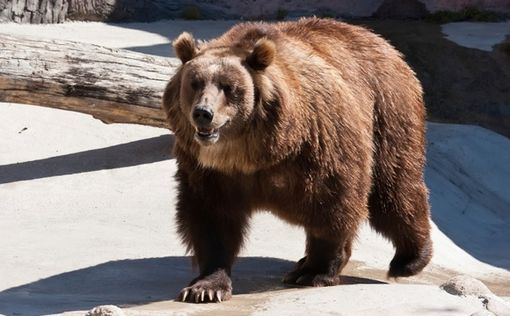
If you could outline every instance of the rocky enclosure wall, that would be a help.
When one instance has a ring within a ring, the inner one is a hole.
[[[384,17],[413,18],[421,17],[429,13],[441,10],[458,11],[468,7],[475,7],[482,10],[489,10],[506,13],[510,13],[510,0],[339,0],[335,1],[327,0],[318,0],[314,1],[302,0],[188,0],[181,1],[175,0],[0,0],[0,22],[14,21],[21,23],[58,23],[67,20],[108,21],[153,21],[159,19],[192,18],[213,19],[275,19],[285,17],[295,17],[305,15],[363,17],[378,15]]]
[[[68,8],[68,0],[58,0],[54,1],[46,0],[0,0],[0,22],[8,21],[12,21],[24,23],[54,23],[63,22],[67,16]]]

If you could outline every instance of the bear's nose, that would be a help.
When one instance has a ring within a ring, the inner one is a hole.
[[[202,126],[203,126],[207,125],[211,123],[214,115],[213,110],[206,106],[197,106],[193,111],[192,115],[193,119],[197,125]]]

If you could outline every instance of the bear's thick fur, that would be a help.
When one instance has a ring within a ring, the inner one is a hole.
[[[225,300],[231,297],[232,289],[230,277],[231,267],[242,245],[251,214],[257,210],[268,210],[290,223],[303,226],[307,235],[305,256],[284,279],[286,283],[316,286],[337,285],[340,281],[339,274],[351,255],[351,246],[361,223],[367,219],[375,230],[392,241],[396,251],[388,273],[390,277],[409,276],[420,272],[432,258],[427,190],[423,178],[425,156],[425,116],[421,85],[398,51],[380,37],[363,28],[327,19],[307,18],[296,22],[239,24],[219,38],[197,46],[191,34],[183,33],[174,42],[176,53],[183,63],[166,87],[163,102],[171,129],[175,134],[174,152],[178,165],[177,179],[178,183],[177,219],[179,233],[198,264],[200,275],[180,293],[180,300],[196,302]]]

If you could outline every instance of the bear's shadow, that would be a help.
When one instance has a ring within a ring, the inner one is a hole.
[[[190,258],[181,256],[112,261],[86,268],[60,274],[0,292],[0,314],[11,315],[30,315],[53,314],[76,310],[87,310],[99,305],[112,304],[121,306],[138,305],[159,301],[174,299],[180,290],[196,275],[196,271],[192,271]],[[294,262],[275,258],[259,257],[243,257],[238,259],[233,270],[234,295],[278,290],[285,288],[281,281],[282,276],[294,266]],[[346,277],[345,283],[382,283],[374,280],[351,277]]]

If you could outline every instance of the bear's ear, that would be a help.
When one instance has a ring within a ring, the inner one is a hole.
[[[256,42],[252,52],[247,56],[246,60],[247,64],[255,70],[263,70],[271,64],[274,58],[276,49],[274,42],[266,38],[261,38]]]
[[[175,50],[177,56],[183,64],[190,60],[194,58],[197,52],[197,50],[193,36],[190,33],[184,32],[178,36],[176,40],[173,41],[173,46]]]

